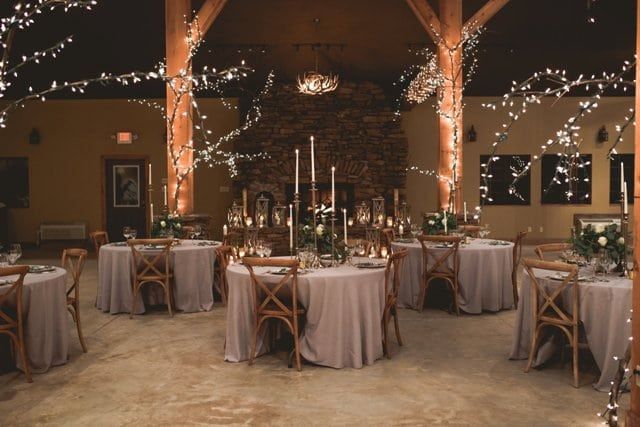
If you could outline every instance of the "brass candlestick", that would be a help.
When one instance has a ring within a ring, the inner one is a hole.
[[[296,253],[300,250],[299,241],[299,234],[300,212],[300,195],[297,191],[294,195],[295,214],[294,233],[294,248],[296,249]]]
[[[336,267],[338,265],[335,254],[335,224],[336,220],[335,211],[335,206],[332,206],[331,221],[331,238],[332,254],[331,252],[332,260],[331,265],[332,267]]]
[[[627,264],[628,236],[628,223],[629,217],[628,213],[624,212],[625,208],[624,201],[624,192],[621,192],[620,202],[621,210],[621,234],[623,238],[623,258],[622,275],[625,277],[630,277],[630,271],[627,267],[628,263]]]
[[[316,182],[311,180],[311,184],[312,206],[313,229],[314,243],[314,247],[317,252],[317,235],[316,231],[317,227],[316,210],[317,198],[317,193]]]

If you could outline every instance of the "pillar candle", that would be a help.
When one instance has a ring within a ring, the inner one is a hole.
[[[332,207],[332,212],[336,212],[335,210],[337,203],[336,204],[335,193],[335,168],[333,165],[331,169],[332,175],[332,191],[331,195]]]
[[[625,178],[624,177],[624,163],[622,162],[620,162],[620,191],[622,194],[625,190],[624,189]]]
[[[627,190],[627,184],[625,181],[623,185],[624,204],[624,208],[623,212],[624,214],[628,214],[628,209]]]
[[[348,238],[347,229],[347,210],[345,209],[343,209],[344,230],[344,239],[346,245],[346,243]]]
[[[299,151],[297,148],[295,151],[296,160],[295,171],[295,193],[299,193]]]
[[[312,182],[315,182],[315,170],[314,151],[314,137],[312,136],[310,137],[311,145],[311,178]]]
[[[290,218],[289,225],[290,231],[290,250],[293,251],[293,205],[291,204],[289,205],[290,211]]]
[[[464,221],[466,224],[467,220],[467,206],[466,202],[463,203],[464,215]]]
[[[149,173],[148,171],[149,176],[148,181],[148,185],[151,186],[152,184],[152,165],[153,164],[149,163]]]

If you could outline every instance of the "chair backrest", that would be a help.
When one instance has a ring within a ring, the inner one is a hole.
[[[234,231],[229,231],[223,238],[223,245],[228,246],[242,246],[243,244],[243,237],[242,233]]]
[[[361,241],[364,247],[364,254],[354,254],[354,256],[367,256],[370,254],[372,246],[373,246],[373,242],[367,240],[361,239],[348,238],[347,242],[347,246],[351,247],[352,248],[356,246],[358,241]]]
[[[458,250],[461,238],[456,236],[424,235],[418,237],[422,247],[423,257],[423,267],[426,275],[437,273],[445,273],[451,275],[457,275],[459,264]],[[435,243],[451,245],[452,246],[443,251],[442,248],[436,248],[431,246]],[[447,261],[449,257],[453,257],[453,268],[447,267]]]
[[[390,248],[392,243],[395,239],[395,230],[392,228],[385,228],[381,231],[384,237],[385,242],[383,243],[389,248]]]
[[[5,326],[17,325],[18,319],[22,319],[23,313],[23,304],[22,295],[24,279],[29,270],[29,266],[11,266],[13,267],[0,268],[0,277],[4,277],[17,275],[19,277],[11,284],[0,288],[0,321],[1,319],[0,325],[5,322]],[[13,306],[15,302],[16,310],[16,318],[13,318],[1,309],[5,306]]]
[[[246,257],[243,260],[244,265],[249,271],[254,291],[255,312],[258,316],[264,311],[273,309],[272,302],[276,306],[282,316],[291,317],[297,312],[297,283],[298,261],[290,259]],[[255,274],[253,267],[279,267],[288,269],[281,279],[277,284],[268,284]]]
[[[109,239],[108,234],[106,231],[94,231],[89,234],[89,235],[92,242],[94,246],[95,252],[97,254],[98,254],[101,246],[106,244],[109,243]]]
[[[389,255],[385,272],[385,295],[394,299],[397,300],[399,290],[401,283],[402,268],[406,257],[408,253],[408,249],[404,248],[394,252]]]
[[[181,231],[181,238],[186,239],[190,239],[192,235],[194,230],[194,226],[182,226]]]
[[[561,252],[567,250],[572,250],[572,243],[551,243],[549,244],[544,244],[536,246],[535,251],[536,254],[540,260],[545,260],[544,253],[553,252]]]
[[[380,243],[380,229],[378,228],[367,228],[365,231],[365,240],[372,242],[373,246],[378,246]]]
[[[531,307],[539,307],[534,313],[537,320],[549,320],[568,325],[577,324],[579,318],[578,295],[578,266],[560,262],[546,261],[529,258],[525,258],[523,261],[525,268],[531,280],[531,290],[532,300]],[[549,293],[545,287],[541,285],[534,269],[547,270],[546,275],[550,271],[560,273],[567,273],[557,287],[555,285]],[[563,291],[570,287],[572,288],[571,306],[567,306],[563,301]]]
[[[171,238],[165,239],[129,239],[127,242],[132,252],[133,263],[136,273],[137,280],[143,280],[146,278],[164,278],[170,273],[169,264],[169,255],[173,241]],[[158,252],[146,253],[140,251],[139,246],[152,245],[158,247]]]
[[[463,225],[458,228],[466,234],[472,237],[479,237],[479,234],[483,227],[478,225]]]
[[[517,269],[521,260],[522,254],[522,244],[523,240],[527,235],[529,231],[519,231],[514,241],[513,256],[513,271],[517,271]]]
[[[85,249],[72,248],[63,250],[61,262],[62,267],[71,273],[72,282],[71,286],[67,290],[67,297],[73,292],[77,301],[79,298],[79,287],[80,277],[82,273],[87,253]]]
[[[216,258],[219,264],[221,272],[224,273],[230,262],[233,255],[233,247],[228,245],[222,245],[215,248]]]

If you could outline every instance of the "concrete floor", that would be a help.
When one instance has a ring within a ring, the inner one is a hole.
[[[593,390],[590,385],[595,373],[582,373],[582,388],[573,389],[569,364],[523,373],[525,361],[508,361],[515,311],[506,311],[495,314],[453,316],[436,309],[428,309],[421,313],[401,309],[401,327],[406,346],[399,348],[393,340],[391,361],[384,359],[362,369],[335,369],[306,365],[300,373],[287,367],[284,353],[260,357],[254,366],[223,362],[226,309],[218,305],[210,313],[178,314],[172,319],[164,312],[153,312],[130,320],[128,315],[106,315],[93,307],[97,281],[96,260],[91,258],[87,264],[82,281],[82,314],[89,352],[83,354],[73,328],[68,365],[52,368],[47,374],[35,375],[33,384],[26,383],[22,374],[16,372],[0,376],[0,425],[10,426],[43,424],[108,426],[129,424],[152,425],[351,425],[541,426],[594,425],[602,423],[595,415],[606,403],[607,395]],[[55,263],[51,258],[25,262]],[[621,405],[626,408],[629,397],[624,395]]]

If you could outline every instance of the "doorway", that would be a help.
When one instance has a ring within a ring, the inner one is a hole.
[[[123,240],[122,229],[126,226],[136,229],[138,238],[147,236],[147,185],[146,180],[147,172],[147,157],[114,157],[110,158],[104,157],[103,162],[103,222],[111,240],[116,241]]]

